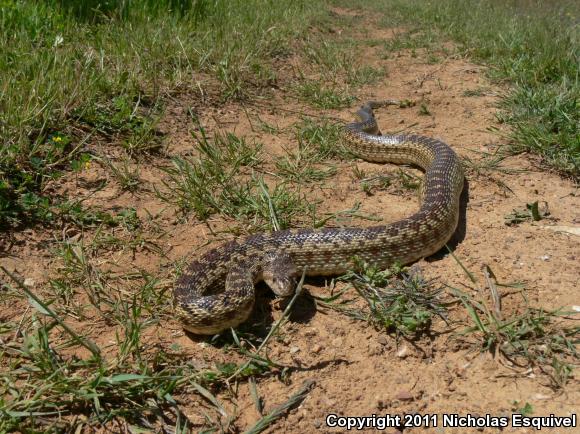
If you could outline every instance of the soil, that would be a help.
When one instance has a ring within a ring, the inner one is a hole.
[[[257,377],[257,389],[264,402],[265,414],[288,399],[308,379],[316,382],[302,403],[272,425],[266,432],[337,432],[324,424],[328,413],[352,416],[415,413],[443,413],[508,415],[528,402],[536,415],[567,415],[577,412],[580,395],[577,379],[571,378],[563,389],[554,389],[536,366],[522,371],[499,356],[482,350],[473,337],[457,338],[457,334],[471,323],[466,309],[458,302],[450,307],[449,323],[436,319],[430,334],[412,342],[398,338],[334,310],[317,308],[309,295],[328,296],[327,281],[309,280],[280,336],[270,343],[268,356],[282,365],[293,367],[285,381],[273,374]],[[498,168],[476,170],[468,166],[461,220],[454,242],[454,254],[478,280],[474,285],[452,256],[443,252],[412,265],[426,277],[473,295],[485,290],[484,270],[489,266],[499,283],[524,282],[525,291],[499,286],[504,316],[521,310],[525,296],[530,306],[569,310],[580,304],[578,293],[580,274],[580,213],[579,192],[574,183],[542,168],[533,155],[507,156]],[[386,69],[388,73],[380,82],[356,90],[357,100],[410,99],[417,105],[406,108],[391,107],[376,111],[382,132],[411,132],[444,140],[461,156],[477,161],[505,146],[507,129],[496,118],[499,97],[505,90],[487,81],[484,68],[452,53],[431,64],[425,50],[404,50],[385,59],[371,45],[361,51],[361,60]],[[160,168],[169,164],[166,156],[158,155],[141,164],[142,185],[136,193],[124,192],[106,169],[93,162],[89,168],[54,185],[55,192],[86,199],[85,204],[113,211],[122,207],[134,207],[145,224],[145,236],[154,239],[155,246],[145,243],[133,249],[103,249],[94,263],[120,274],[141,269],[162,278],[168,290],[175,278],[173,264],[194,257],[234,235],[223,231],[235,222],[215,215],[205,222],[183,217],[156,194],[166,176]],[[272,87],[264,98],[253,98],[244,103],[219,101],[210,78],[199,76],[204,95],[192,91],[173,95],[159,128],[165,135],[166,155],[192,155],[194,141],[191,132],[197,129],[187,111],[193,110],[210,136],[220,130],[263,143],[267,162],[299,147],[291,129],[304,115],[351,121],[355,107],[339,110],[319,110],[299,101],[287,90]],[[398,173],[399,166],[336,160],[337,175],[306,187],[303,193],[322,202],[317,207],[325,212],[345,211],[360,202],[360,213],[375,216],[385,222],[396,221],[417,209],[415,194],[391,188],[367,195],[352,174],[354,165],[368,173]],[[12,234],[1,264],[21,277],[36,291],[43,295],[49,277],[54,276],[63,265],[53,254],[58,242],[66,238],[92,240],[95,231],[81,232],[72,225],[59,228],[32,227]],[[183,355],[203,367],[246,360],[235,351],[185,333],[177,321],[170,317],[147,329],[143,338],[144,352],[154,353],[160,347],[169,352],[177,343]],[[227,413],[235,415],[234,430],[244,431],[260,419],[246,381],[232,389],[215,391]],[[175,396],[196,432],[206,424],[204,413],[218,421],[215,408],[194,392]],[[115,329],[96,315],[90,323],[66,320],[110,352],[114,349]],[[550,215],[539,221],[507,226],[503,217],[535,201],[548,204]],[[280,318],[282,309],[261,284],[256,317]],[[18,321],[31,312],[24,301],[1,307],[4,320]],[[298,57],[279,67],[280,77],[291,76],[296,69],[308,69]],[[495,432],[499,429],[408,429],[403,432]],[[281,130],[270,135],[255,127],[257,117]],[[114,144],[94,144],[101,154],[117,157]],[[391,38],[394,31],[375,29],[373,39]],[[530,428],[508,428],[504,432],[536,432]],[[371,225],[375,222],[356,219],[348,224]],[[430,114],[420,114],[421,103],[426,105]],[[466,92],[484,89],[476,96],[466,96]],[[97,191],[94,187],[104,180],[107,186]],[[160,296],[170,299],[170,290]]]

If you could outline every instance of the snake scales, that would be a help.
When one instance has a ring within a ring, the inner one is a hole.
[[[191,263],[176,283],[174,290],[174,307],[185,329],[196,334],[214,334],[244,322],[250,315],[254,302],[254,284],[263,279],[278,296],[287,296],[293,292],[297,275],[305,271],[307,275],[331,275],[343,273],[353,266],[354,256],[384,269],[396,262],[406,264],[430,255],[440,249],[454,232],[458,222],[460,195],[463,187],[464,177],[460,161],[454,151],[446,144],[438,140],[416,135],[380,135],[372,109],[396,103],[396,101],[368,102],[357,113],[361,121],[348,124],[344,127],[345,140],[355,155],[369,161],[416,165],[425,170],[421,208],[411,216],[391,224],[364,228],[291,229],[270,233],[261,233],[226,243],[210,251]]]

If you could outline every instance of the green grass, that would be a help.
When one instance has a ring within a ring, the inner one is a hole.
[[[298,144],[298,148],[296,152],[287,151],[287,155],[276,161],[277,174],[290,182],[305,183],[321,181],[330,177],[336,173],[336,167],[328,162],[333,159],[351,160],[353,156],[342,142],[341,137],[341,125],[324,119],[315,122],[309,118],[305,118],[300,122],[294,125],[294,135]]]
[[[220,214],[240,221],[245,230],[255,231],[261,229],[277,230],[289,228],[295,219],[314,212],[312,207],[299,190],[286,183],[277,183],[273,188],[267,185],[259,168],[261,161],[261,143],[251,144],[229,132],[224,136],[217,133],[211,141],[202,129],[200,134],[196,139],[197,158],[177,157],[172,158],[173,166],[165,169],[168,179],[163,181],[166,190],[157,193],[161,199],[177,206],[185,216],[191,213],[198,219],[205,220],[213,214]]]
[[[415,193],[420,190],[421,184],[421,179],[414,175],[400,169],[393,175],[380,173],[369,176],[356,165],[353,169],[353,178],[360,181],[361,188],[367,195],[372,196],[376,191],[385,190],[391,187],[394,194],[402,195],[411,192]]]
[[[577,178],[580,174],[580,48],[580,33],[578,23],[580,9],[575,1],[553,2],[534,0],[507,2],[499,0],[443,0],[434,2],[391,0],[380,0],[372,3],[360,2],[354,5],[380,12],[384,25],[390,27],[397,24],[411,25],[410,36],[398,37],[388,42],[388,51],[404,48],[431,47],[446,35],[457,42],[460,51],[476,61],[484,62],[490,66],[489,74],[492,79],[506,86],[507,91],[501,100],[499,119],[510,125],[509,139],[512,152],[531,152],[541,156],[545,164],[564,174]],[[334,1],[335,4],[352,6],[352,2]]]
[[[572,312],[551,311],[530,307],[524,297],[524,309],[506,317],[498,306],[498,298],[492,300],[490,309],[489,302],[480,297],[476,299],[459,290],[454,288],[454,292],[460,299],[467,310],[474,325],[464,330],[459,334],[473,340],[474,345],[480,345],[482,350],[501,356],[518,368],[536,368],[550,379],[550,387],[563,388],[571,376],[578,359],[577,347],[580,328],[564,324],[560,317],[573,314]],[[488,290],[497,292],[497,288],[489,285]]]
[[[113,280],[96,268],[90,248],[69,243],[65,248],[61,276],[77,289],[92,291],[97,281],[108,285],[110,299],[88,302],[98,307],[98,312],[109,317],[107,323],[115,332],[115,343],[100,346],[78,331],[79,324],[69,325],[76,320],[88,321],[82,314],[83,309],[72,309],[69,303],[60,301],[57,292],[41,297],[27,287],[3,267],[2,271],[9,281],[2,285],[4,293],[13,299],[28,299],[32,313],[18,324],[3,322],[0,330],[4,333],[7,327],[18,327],[20,344],[4,336],[2,342],[3,369],[0,390],[0,428],[1,432],[22,431],[29,432],[87,428],[98,426],[112,429],[120,420],[136,429],[154,429],[168,425],[188,431],[191,427],[181,413],[177,395],[184,392],[197,394],[209,402],[215,413],[214,417],[207,411],[205,427],[210,428],[233,422],[234,418],[226,413],[214,393],[234,381],[265,374],[282,366],[259,354],[282,323],[287,319],[291,305],[255,351],[249,351],[253,344],[234,335],[234,349],[248,358],[243,364],[227,363],[204,369],[196,368],[190,358],[184,358],[178,344],[164,349],[150,347],[143,338],[148,329],[155,326],[171,307],[162,295],[166,289],[160,280],[144,275],[131,278],[135,283],[131,294],[116,290]],[[281,417],[283,409],[275,414]]]
[[[237,351],[245,360],[241,363],[218,363],[210,368],[199,368],[191,358],[185,356],[177,343],[163,349],[144,340],[145,333],[168,315],[169,303],[163,295],[167,288],[162,281],[144,274],[132,278],[135,286],[129,295],[125,290],[118,291],[112,281],[97,269],[91,248],[68,243],[63,254],[64,264],[60,274],[78,289],[90,286],[97,280],[111,286],[108,313],[99,307],[98,312],[109,314],[108,326],[115,331],[115,342],[99,346],[78,329],[75,319],[88,320],[66,303],[59,302],[57,294],[39,296],[3,267],[0,268],[8,280],[1,286],[6,297],[28,300],[32,313],[18,323],[1,322],[0,332],[4,333],[9,328],[18,327],[18,340],[3,336],[1,354],[5,370],[1,371],[0,396],[0,431],[41,432],[90,429],[96,427],[115,430],[119,423],[128,424],[132,430],[148,430],[157,431],[163,427],[185,432],[194,429],[183,413],[179,395],[195,393],[206,402],[204,429],[215,430],[234,423],[235,415],[227,413],[215,392],[228,389],[235,382],[275,373],[283,377],[288,368],[273,361],[266,355],[269,342],[278,332],[279,327],[287,320],[291,309],[302,288],[304,276],[284,313],[257,348],[254,341],[244,338],[232,331],[233,342],[225,350]],[[310,381],[286,403],[274,409],[253,428],[255,432],[282,416],[306,395],[314,383]]]
[[[120,0],[81,2],[63,1],[45,2],[3,0],[0,16],[0,97],[0,142],[0,226],[43,220],[37,206],[53,199],[43,191],[48,181],[71,169],[74,161],[84,157],[86,142],[102,135],[116,138],[131,156],[156,151],[162,146],[161,139],[155,132],[155,124],[162,110],[162,97],[169,91],[193,86],[196,73],[206,72],[220,81],[222,98],[242,98],[262,82],[271,62],[290,53],[292,41],[317,14],[311,2],[271,1],[266,8],[262,1],[199,0],[194,2],[178,0],[129,2]]]
[[[354,103],[355,97],[348,93],[347,89],[334,85],[326,85],[322,80],[302,80],[296,87],[297,94],[302,101],[306,102],[314,107],[321,109],[339,109],[349,107]]]
[[[543,219],[548,217],[550,214],[547,203],[543,202],[541,208],[539,201],[534,201],[536,202],[526,204],[525,208],[518,209],[514,209],[512,213],[509,214],[504,217],[504,223],[508,226],[514,226],[522,223],[528,221],[539,221]]]
[[[472,324],[456,335],[460,339],[464,339],[474,346],[506,360],[517,369],[536,369],[549,379],[548,385],[556,390],[564,387],[578,365],[579,355],[577,351],[580,334],[580,328],[571,322],[576,312],[567,312],[563,309],[549,310],[534,307],[529,304],[523,283],[499,283],[491,268],[486,265],[483,269],[483,283],[452,253],[450,253],[470,281],[466,286],[474,292],[473,296],[460,289],[447,285],[451,292],[464,305]],[[506,312],[502,305],[507,294],[501,292],[506,289],[516,290],[522,298],[510,312]]]
[[[319,72],[325,81],[334,82],[342,81],[346,84],[351,86],[358,87],[369,84],[375,84],[388,73],[381,67],[375,67],[368,65],[363,65],[356,59],[360,54],[358,50],[359,42],[347,36],[339,38],[324,38],[315,40],[310,40],[305,44],[304,53],[309,65],[314,66],[316,71]]]
[[[353,158],[352,154],[343,144],[341,140],[341,125],[327,120],[323,120],[315,121],[309,118],[305,118],[304,120],[295,126],[295,136],[299,144],[299,148],[310,147],[314,147],[316,151],[315,161],[319,162],[329,159],[338,158],[344,160],[348,160]]]
[[[339,294],[326,299],[318,298],[317,303],[321,306],[341,311],[354,318],[368,322],[376,328],[410,338],[416,338],[431,328],[432,319],[435,315],[445,319],[447,310],[441,298],[441,288],[436,288],[433,282],[427,281],[419,272],[411,272],[396,265],[390,269],[382,270],[359,261],[357,265],[358,270],[350,272],[339,278],[352,284],[358,294],[366,302],[366,308],[361,308],[350,306],[353,300],[346,300]]]

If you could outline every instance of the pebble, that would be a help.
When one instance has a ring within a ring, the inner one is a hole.
[[[323,396],[321,400],[323,404],[326,408],[332,408],[336,406],[336,401],[325,396]]]
[[[400,401],[410,401],[414,400],[414,396],[408,391],[400,391],[395,395],[395,399],[399,400]]]
[[[408,353],[408,347],[405,345],[404,344],[397,352],[397,357],[402,358],[403,358],[407,357]]]

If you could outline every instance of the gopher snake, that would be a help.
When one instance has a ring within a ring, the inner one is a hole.
[[[296,276],[304,271],[309,275],[331,275],[343,273],[353,267],[353,258],[357,257],[368,263],[385,268],[396,262],[405,264],[433,254],[441,248],[454,232],[458,222],[460,194],[462,190],[464,177],[460,161],[455,153],[447,144],[435,139],[414,135],[379,135],[372,108],[398,103],[394,101],[368,102],[357,113],[361,120],[344,126],[344,136],[352,151],[358,156],[369,161],[413,164],[426,170],[422,192],[422,204],[416,214],[391,224],[364,228],[295,229],[254,235],[239,241],[232,241],[215,248],[191,263],[178,281],[174,290],[174,305],[185,329],[197,334],[213,334],[242,323],[250,316],[254,302],[254,284],[263,279],[279,297],[290,295],[294,288]]]

